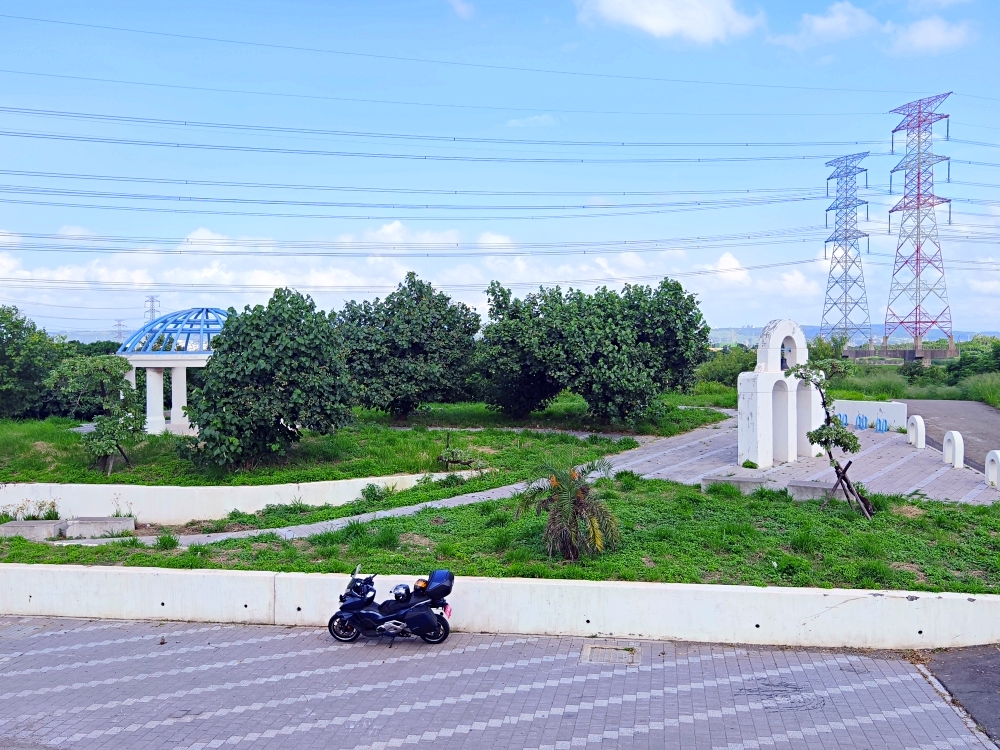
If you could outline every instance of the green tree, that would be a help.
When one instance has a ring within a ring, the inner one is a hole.
[[[145,412],[136,391],[124,377],[132,368],[128,361],[121,357],[112,355],[72,357],[62,361],[45,381],[45,385],[51,388],[70,413],[94,412],[95,430],[83,435],[83,443],[93,458],[96,466],[111,475],[117,454],[130,464],[127,450],[143,437],[145,422]]]
[[[831,466],[835,471],[837,481],[822,507],[841,489],[851,505],[856,501],[859,509],[869,521],[876,512],[869,498],[855,486],[847,476],[849,465],[843,467],[833,454],[833,449],[837,448],[846,453],[857,453],[860,449],[860,442],[857,436],[837,418],[833,405],[826,392],[826,382],[833,377],[844,377],[851,373],[853,366],[838,359],[831,360],[811,361],[810,365],[798,365],[785,371],[786,376],[792,376],[814,386],[819,391],[824,412],[824,423],[817,428],[805,434],[811,444],[818,445],[826,452]]]
[[[83,356],[110,355],[116,353],[120,347],[119,342],[108,340],[102,340],[86,343],[76,340],[71,340],[66,343],[75,348],[76,355]]]
[[[587,479],[594,474],[610,476],[612,465],[607,459],[602,459],[578,468],[545,468],[547,478],[533,484],[519,497],[516,514],[535,509],[537,515],[547,513],[547,521],[543,534],[550,557],[557,551],[565,560],[578,560],[581,554],[595,555],[608,550],[614,550],[621,541],[619,522],[603,501],[596,497]]]
[[[699,382],[717,382],[732,388],[736,388],[739,375],[743,372],[753,371],[756,366],[757,358],[757,353],[755,349],[749,349],[741,345],[727,347],[720,351],[716,352],[705,362],[697,368],[696,377]]]
[[[184,447],[199,465],[251,468],[266,458],[283,456],[291,445],[300,439],[303,428],[327,433],[350,421],[352,393],[340,337],[325,314],[317,310],[312,299],[287,289],[277,289],[266,306],[246,307],[241,314],[231,308],[222,332],[212,340],[213,351],[203,374],[203,386],[193,391],[188,409],[189,420],[198,430],[197,438],[189,438]]]
[[[832,335],[828,341],[821,336],[816,336],[812,341],[807,343],[809,359],[811,361],[817,361],[837,360],[842,357],[843,351],[848,342],[848,337],[841,335]]]
[[[490,321],[485,328],[476,359],[487,404],[516,417],[547,405],[564,387],[584,397],[592,414],[600,419],[627,421],[641,417],[664,389],[689,385],[696,368],[707,356],[708,331],[693,296],[685,294],[679,283],[666,279],[656,288],[627,285],[621,293],[603,287],[590,294],[577,290],[543,289],[520,300],[513,299],[511,293],[495,282],[489,287]]]
[[[520,300],[513,298],[511,291],[494,280],[487,290],[490,322],[484,327],[475,351],[475,369],[480,378],[479,388],[488,406],[515,418],[523,418],[533,411],[545,408],[566,386],[573,371],[567,362],[569,327],[569,314],[560,288],[543,289]]]
[[[411,272],[397,289],[383,300],[348,302],[336,318],[337,327],[342,333],[346,348],[348,366],[357,388],[357,396],[362,405],[387,411],[397,418],[405,418],[423,403],[455,400],[461,397],[470,372],[475,337],[480,325],[479,315],[462,303],[456,303]]]
[[[48,392],[44,384],[45,379],[65,354],[65,346],[52,338],[42,329],[37,328],[34,323],[21,314],[16,306],[0,306],[0,418],[43,417],[47,411]]]

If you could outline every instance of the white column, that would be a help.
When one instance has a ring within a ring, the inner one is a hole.
[[[166,429],[163,406],[163,368],[146,368],[146,432],[150,434],[160,434]]]
[[[187,416],[184,412],[184,408],[187,404],[186,366],[176,366],[171,368],[172,382],[172,396],[170,418],[171,425],[182,425],[187,428],[189,422]]]
[[[136,387],[136,370],[134,367],[125,374],[126,381],[130,383],[133,389],[137,388]]]

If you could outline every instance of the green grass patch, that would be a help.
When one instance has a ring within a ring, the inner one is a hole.
[[[530,513],[515,520],[511,501],[494,501],[452,509],[431,509],[406,518],[384,519],[301,540],[285,541],[270,533],[183,550],[137,547],[132,539],[98,547],[58,547],[16,539],[0,540],[0,562],[57,563],[346,573],[359,563],[371,573],[418,575],[438,567],[449,567],[455,574],[603,580],[631,580],[730,584],[898,589],[1000,594],[1000,508],[878,497],[880,511],[870,523],[839,502],[821,511],[819,502],[794,503],[784,492],[762,491],[743,497],[733,487],[717,486],[706,494],[693,487],[657,480],[641,480],[627,473],[622,480],[600,480],[598,490],[620,520],[624,541],[617,551],[571,563],[548,557],[541,538],[545,520]]]
[[[330,435],[308,434],[292,448],[287,457],[249,471],[226,472],[201,470],[178,453],[179,438],[171,435],[150,436],[132,452],[132,467],[118,461],[111,476],[90,468],[91,462],[78,435],[69,429],[79,423],[61,418],[42,421],[0,421],[0,483],[21,482],[99,483],[199,486],[208,485],[254,485],[309,482],[401,474],[423,474],[444,470],[437,460],[449,439],[452,448],[464,451],[484,466],[506,476],[521,474],[544,461],[576,460],[579,456],[596,457],[635,446],[634,440],[617,444],[608,438],[593,436],[589,441],[562,434],[500,430],[429,430],[421,424],[409,429],[396,429],[380,423],[359,422]],[[675,425],[680,432],[714,419],[715,412],[693,416],[680,411]]]
[[[570,393],[563,393],[544,411],[532,412],[527,418],[515,419],[489,409],[481,402],[426,405],[411,415],[406,422],[394,422],[389,414],[374,410],[356,410],[360,420],[387,425],[421,425],[431,427],[466,427],[540,428],[595,432],[629,433],[670,436],[725,419],[725,415],[706,409],[690,414],[674,407],[688,404],[682,401],[675,403],[671,400],[673,394],[663,397],[664,406],[654,418],[631,424],[604,423],[588,415],[586,401],[580,396]],[[711,402],[727,400],[723,395],[690,405],[698,406],[725,405]]]

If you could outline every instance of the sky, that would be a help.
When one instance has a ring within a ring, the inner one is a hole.
[[[951,118],[935,126],[935,151],[953,159],[936,167],[936,193],[954,202],[937,208],[955,330],[996,330],[1000,303],[1000,95],[996,90],[1000,4],[986,0],[882,0],[847,2],[716,0],[383,0],[368,2],[79,3],[8,0],[0,8],[0,304],[16,304],[41,326],[73,336],[140,327],[147,296],[156,295],[160,313],[196,306],[236,307],[264,302],[277,285],[308,292],[323,310],[339,309],[346,300],[386,296],[410,270],[486,315],[485,287],[495,279],[523,295],[544,284],[588,289],[675,278],[698,297],[711,327],[759,325],[778,317],[819,325],[826,282],[826,160],[870,150],[861,183],[864,265],[872,323],[884,320],[897,237],[889,232],[889,208],[899,200],[900,174],[889,195],[889,173],[902,157],[902,138],[891,151],[890,134],[901,118],[888,111],[920,97],[954,91],[939,109]]]

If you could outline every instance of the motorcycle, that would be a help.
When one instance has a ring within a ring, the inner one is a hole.
[[[341,606],[331,618],[328,625],[331,636],[338,641],[347,643],[355,641],[362,635],[369,637],[390,637],[390,646],[395,638],[417,636],[429,644],[443,643],[450,634],[449,619],[452,611],[445,598],[451,593],[455,577],[449,570],[435,570],[425,579],[418,579],[412,592],[409,586],[401,584],[393,588],[393,598],[376,605],[374,580],[376,573],[362,578],[360,563],[354,571],[345,591],[339,598]]]

